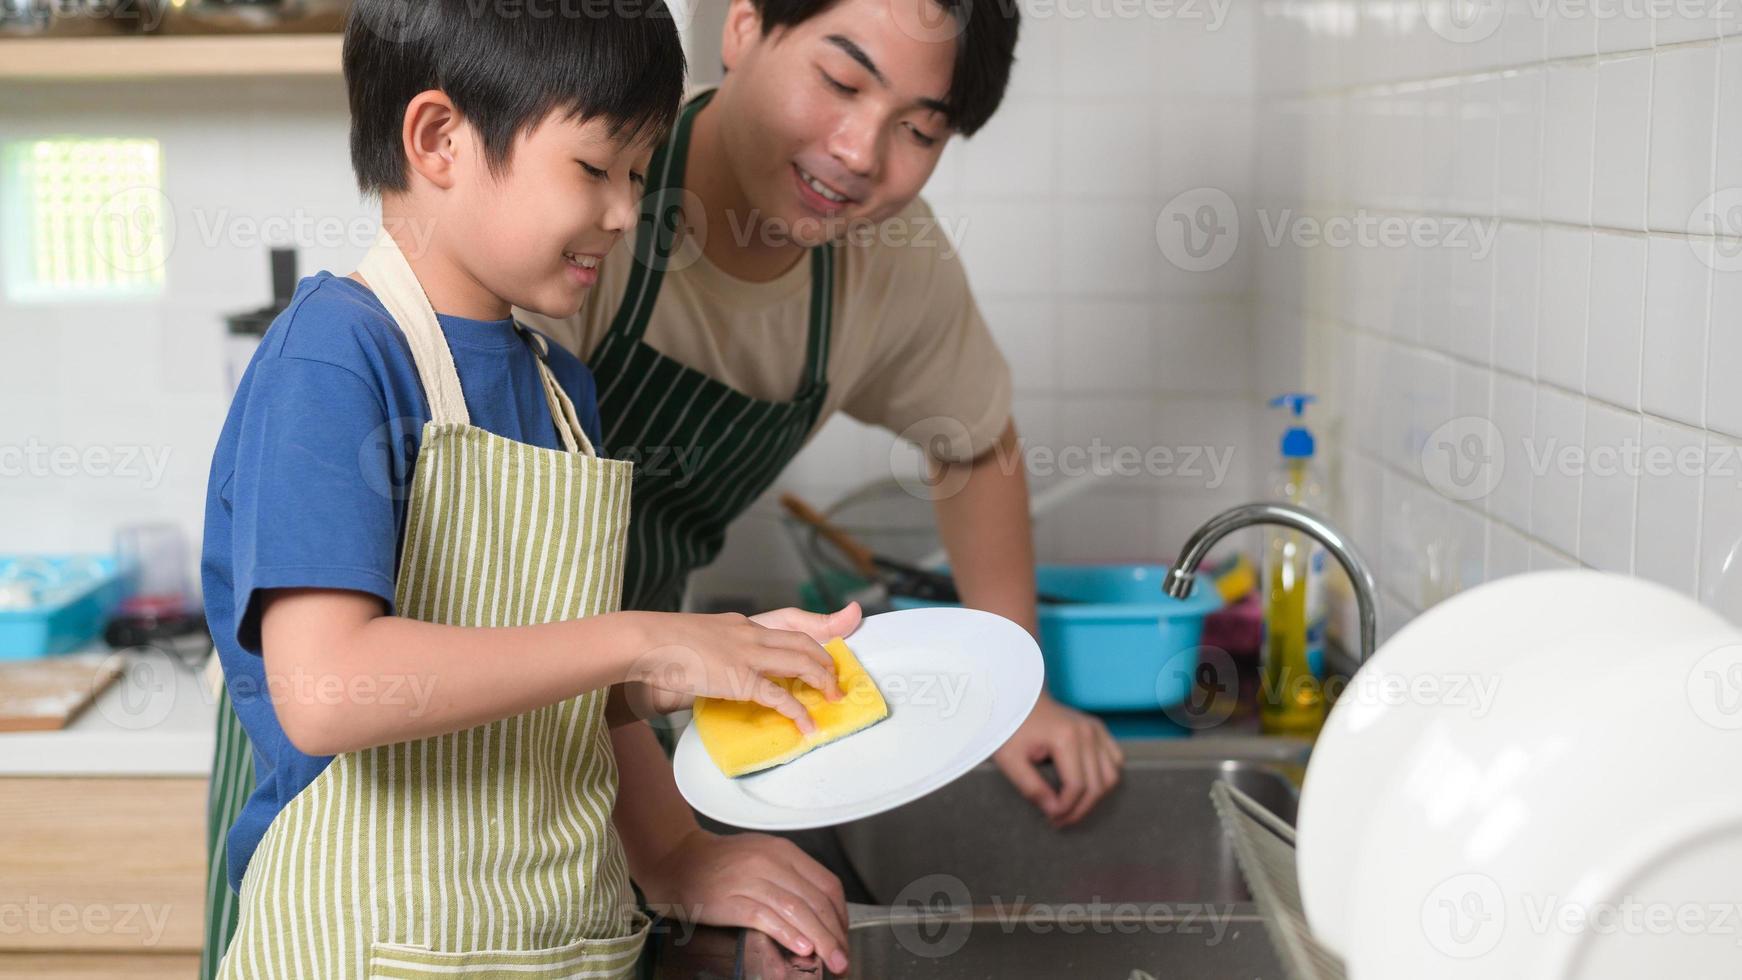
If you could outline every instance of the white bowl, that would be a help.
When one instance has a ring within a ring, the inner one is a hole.
[[[1444,720],[1486,716],[1510,695],[1509,673],[1541,657],[1566,657],[1564,642],[1574,635],[1658,643],[1730,629],[1724,619],[1686,596],[1643,580],[1585,569],[1514,576],[1488,583],[1448,599],[1409,622],[1358,673],[1333,707],[1312,753],[1303,786],[1297,817],[1297,868],[1305,911],[1315,936],[1329,948],[1346,956],[1353,931],[1348,911],[1356,862],[1370,835],[1371,812],[1397,775],[1419,762],[1424,734]]]
[[[1505,672],[1504,693],[1489,716],[1445,715],[1427,725],[1406,767],[1393,773],[1374,808],[1349,892],[1350,935],[1346,958],[1351,980],[1491,980],[1636,980],[1641,977],[1694,978],[1741,975],[1742,794],[1733,777],[1742,754],[1742,635],[1727,627],[1696,639],[1566,638]]]

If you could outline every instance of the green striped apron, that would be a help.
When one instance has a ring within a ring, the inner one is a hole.
[[[624,856],[611,822],[618,775],[604,715],[608,691],[602,689],[523,715],[444,736],[341,754],[273,820],[250,862],[241,887],[239,926],[218,971],[220,978],[631,977],[650,924],[636,908]],[[464,627],[507,627],[573,619],[619,609],[633,465],[595,456],[564,392],[540,359],[545,392],[566,451],[521,444],[470,425],[456,369],[432,309],[398,248],[384,235],[360,269],[408,338],[431,409],[414,473],[395,597],[400,616]]]
[[[637,461],[625,579],[625,608],[670,612],[680,607],[689,572],[714,561],[723,544],[727,526],[768,488],[804,444],[824,405],[835,279],[835,248],[824,246],[811,249],[811,290],[807,355],[801,387],[791,402],[758,400],[658,352],[644,340],[667,268],[679,246],[684,173],[694,119],[713,94],[707,91],[687,104],[670,140],[653,156],[635,244],[635,256],[623,303],[589,363],[601,387],[598,404],[605,427],[602,451],[615,459]]]

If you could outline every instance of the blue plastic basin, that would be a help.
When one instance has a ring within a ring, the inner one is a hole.
[[[1048,689],[1054,697],[1075,707],[1092,711],[1143,711],[1173,706],[1183,702],[1193,686],[1205,616],[1221,607],[1220,596],[1201,577],[1195,584],[1192,596],[1182,601],[1169,598],[1160,589],[1167,565],[1042,565],[1037,569],[1039,591],[1080,602],[1068,605],[1042,605],[1039,612],[1040,640],[1047,672]],[[896,597],[891,604],[899,609],[937,604]]]

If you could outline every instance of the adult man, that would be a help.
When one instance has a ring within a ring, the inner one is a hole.
[[[732,0],[722,31],[723,82],[687,103],[676,134],[653,160],[639,232],[604,261],[599,285],[579,315],[563,322],[529,317],[586,360],[599,380],[605,453],[644,463],[635,486],[624,608],[676,609],[689,572],[717,556],[727,525],[766,488],[835,410],[900,433],[926,450],[939,472],[938,526],[966,602],[1036,629],[1034,566],[1024,474],[1005,464],[1015,446],[1008,370],[982,321],[963,274],[918,195],[951,137],[972,135],[1003,99],[1019,25],[1014,0]],[[720,893],[691,885],[663,890],[636,867],[670,866],[674,840],[700,841],[691,855],[730,847],[752,874],[738,877],[751,920],[794,949],[832,946],[832,913],[814,893],[819,869],[787,842],[755,834],[721,839],[695,830],[650,732],[634,725],[615,736],[624,786],[617,816],[638,881],[655,901],[701,906],[707,922],[739,918],[704,906]],[[1117,783],[1122,755],[1103,725],[1044,696],[1024,726],[994,757],[1004,774],[1058,827],[1078,821]],[[1035,767],[1051,760],[1063,784],[1055,791]]]

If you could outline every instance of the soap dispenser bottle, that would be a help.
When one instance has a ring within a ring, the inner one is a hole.
[[[1329,556],[1317,542],[1297,531],[1273,527],[1266,530],[1264,561],[1264,641],[1261,656],[1260,720],[1265,733],[1314,737],[1324,722],[1326,707],[1323,686],[1327,607],[1324,579]],[[1271,407],[1290,410],[1293,418],[1281,441],[1280,461],[1271,478],[1270,493],[1273,501],[1301,506],[1320,514],[1326,513],[1325,482],[1315,462],[1316,443],[1303,418],[1306,407],[1315,397],[1291,392],[1270,401]]]

